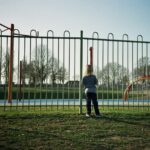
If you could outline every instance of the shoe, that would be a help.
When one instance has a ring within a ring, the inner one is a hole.
[[[86,117],[90,117],[90,115],[86,113]]]
[[[100,114],[95,116],[97,117],[95,118],[99,118],[103,116]]]

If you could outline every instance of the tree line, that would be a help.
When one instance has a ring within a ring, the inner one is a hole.
[[[22,84],[26,85],[30,84],[31,85],[42,85],[45,83],[51,83],[52,85],[56,84],[56,81],[58,81],[57,83],[63,84],[68,78],[68,72],[64,65],[58,59],[53,56],[53,54],[50,54],[50,50],[47,50],[47,47],[43,45],[39,45],[35,50],[33,50],[32,58],[29,59],[25,58],[22,60],[18,67],[12,69],[14,74],[18,69],[20,74],[20,70],[21,72],[21,76]],[[149,74],[150,76],[150,62],[149,57],[146,56],[141,58],[137,61],[137,67],[133,68],[132,72],[129,72],[129,68],[127,68],[123,66],[116,62],[112,63],[111,62],[105,65],[101,70],[97,70],[97,77],[99,81],[100,85],[111,87],[117,85],[125,85],[129,82],[132,77],[135,78],[135,77]],[[8,82],[8,73],[9,57],[9,53],[7,50],[6,53],[5,53],[0,61],[0,78],[2,81],[2,77],[6,85]],[[19,66],[23,66],[21,67],[19,69]]]
[[[27,85],[25,84],[36,85],[34,84],[39,85],[39,84],[43,85],[46,80],[51,82],[52,85],[56,83],[56,79],[59,83],[65,83],[63,82],[67,79],[68,75],[67,69],[63,66],[58,59],[51,55],[49,50],[47,50],[46,46],[42,45],[44,46],[38,46],[33,52],[32,56],[33,58],[28,59],[28,62],[26,57],[21,61],[19,63],[17,67],[16,66],[15,68],[13,64],[13,75],[16,72],[20,74],[21,78],[22,84]],[[3,54],[3,57],[0,62],[1,66],[0,70],[1,74],[0,74],[4,79],[4,83],[7,84],[8,82],[8,72],[9,60],[9,56],[10,56],[8,51],[7,50],[5,54]],[[30,56],[29,56],[27,57],[32,57]],[[19,70],[18,72],[16,71]]]
[[[122,85],[126,86],[130,81],[130,80],[134,79],[133,80],[137,77],[141,76],[150,75],[150,62],[149,57],[145,56],[146,57],[139,58],[137,62],[137,66],[134,68],[133,69],[131,73],[129,70],[129,68],[127,68],[117,63],[110,63],[106,64],[102,70],[98,71],[98,79],[100,80],[101,84],[101,85],[109,87],[115,86]],[[150,84],[150,81],[148,81],[146,82]]]

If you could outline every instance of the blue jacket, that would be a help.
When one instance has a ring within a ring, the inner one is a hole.
[[[84,85],[85,89],[85,93],[96,93],[96,86],[98,83],[98,81],[95,75],[88,75],[84,76],[82,80],[82,84]]]

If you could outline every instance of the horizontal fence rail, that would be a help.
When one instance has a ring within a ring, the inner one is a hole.
[[[10,48],[12,36],[4,34],[4,32],[0,29],[0,107],[5,110],[10,109],[14,109],[35,108],[39,107],[40,109],[47,108],[45,109],[56,107],[57,109],[66,107],[75,109],[76,107],[80,106],[80,113],[85,105],[84,89],[81,88],[80,82],[84,74],[85,66],[90,63],[90,53],[89,48],[93,46],[93,60],[94,74],[98,77],[97,95],[100,108],[114,109],[131,108],[145,109],[149,110],[150,106],[150,80],[147,79],[136,82],[132,85],[127,101],[123,100],[124,92],[128,85],[139,77],[142,76],[146,76],[150,75],[150,42],[146,41],[143,41],[143,37],[140,34],[135,41],[129,39],[129,35],[124,34],[120,40],[114,39],[114,36],[111,32],[106,39],[101,38],[97,32],[93,32],[91,38],[84,37],[83,32],[81,32],[81,37],[72,37],[70,32],[65,30],[62,37],[55,36],[53,31],[49,30],[46,34],[46,36],[40,36],[38,31],[34,30],[31,30],[29,35],[21,34],[19,30],[15,29],[13,37],[14,42],[12,72],[12,98],[11,103],[8,103],[8,88],[9,78]]]

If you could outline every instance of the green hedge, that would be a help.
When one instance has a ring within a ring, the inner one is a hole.
[[[75,91],[76,92],[72,91],[68,92],[69,91],[64,91],[64,93],[61,91],[57,91],[59,92],[55,91],[51,92],[52,91],[46,92],[35,92],[31,91],[31,92],[26,91],[22,93],[21,97],[25,99],[41,99],[39,98],[43,99],[47,98],[49,99],[53,98],[51,99],[58,99],[56,98],[60,99],[64,98],[65,99],[74,99],[72,98],[78,99],[79,97],[79,92]],[[106,93],[108,92],[98,92],[98,95],[97,95],[99,99],[112,99],[112,93],[110,92]],[[0,91],[0,99],[4,99],[7,98],[7,92],[4,92]],[[19,99],[19,93],[18,93],[15,91],[13,91],[12,94],[12,98],[15,99]],[[122,98],[122,94],[120,92],[119,94],[115,93],[114,92],[113,97],[114,99],[121,98]],[[85,97],[84,92],[83,94],[82,93],[84,99]]]

